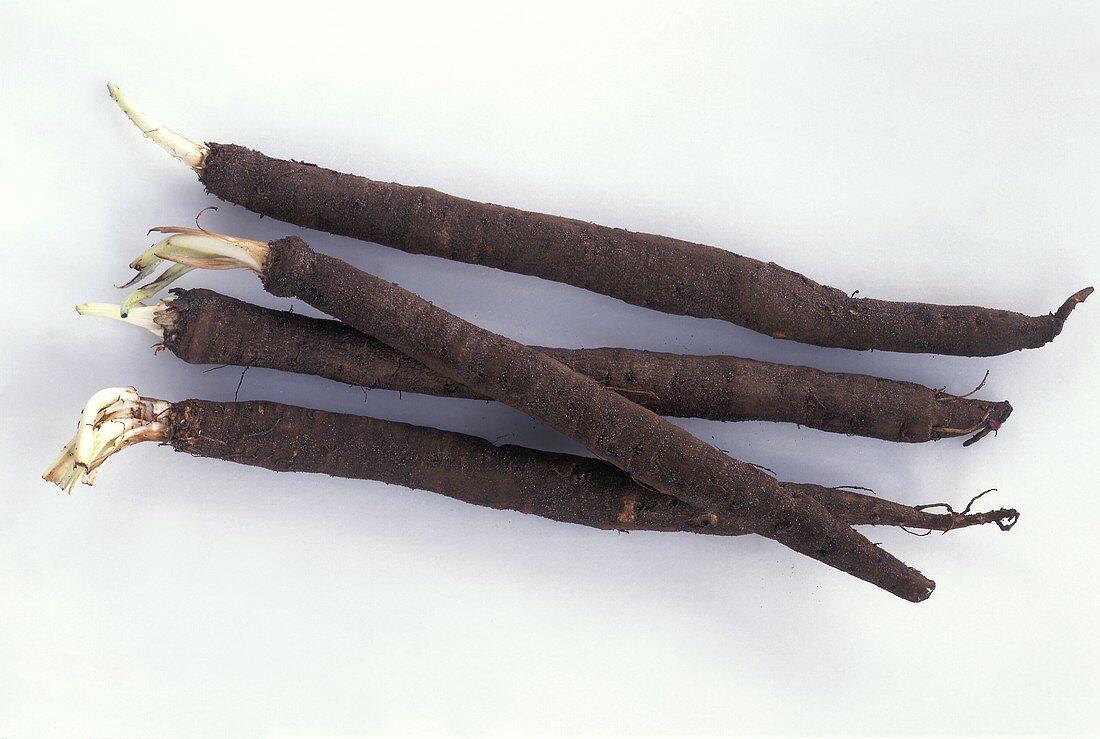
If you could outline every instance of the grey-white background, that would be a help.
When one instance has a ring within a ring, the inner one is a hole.
[[[424,492],[196,460],[147,444],[106,464],[98,484],[66,497],[37,477],[71,432],[84,399],[102,386],[132,384],[153,397],[232,399],[241,374],[233,368],[207,372],[150,350],[151,336],[130,327],[75,316],[74,303],[114,300],[150,225],[187,224],[211,204],[192,174],[140,136],[105,95],[111,80],[167,124],[197,139],[244,143],[269,153],[485,200],[710,243],[776,262],[865,297],[981,304],[1043,314],[1100,277],[1099,6],[1037,3],[413,4],[262,6],[198,2],[168,7],[136,2],[87,5],[1,4],[0,204],[4,236],[2,490],[0,497],[0,735],[408,734],[975,734],[1095,732],[1098,653],[1095,418],[1100,299],[1079,309],[1058,341],[1041,350],[976,360],[806,348],[713,321],[667,316],[560,285],[304,232],[314,246],[393,280],[469,320],[524,342],[740,355],[913,380],[963,393],[992,371],[982,397],[1012,400],[1016,412],[999,435],[965,451],[956,440],[908,447],[771,424],[685,423],[696,435],[792,480],[865,485],[901,502],[963,502],[984,488],[999,487],[987,503],[1020,507],[1023,520],[1009,535],[990,528],[917,538],[892,529],[868,534],[940,583],[931,600],[913,606],[761,539],[600,532],[472,507]],[[545,448],[576,449],[526,417],[495,404],[413,397],[252,369],[239,395],[416,422]],[[223,204],[204,227],[261,240],[301,231]],[[276,306],[248,273],[195,274],[185,281]]]

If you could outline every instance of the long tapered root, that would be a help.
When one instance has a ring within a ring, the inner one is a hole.
[[[207,147],[184,136],[163,125],[136,107],[132,101],[113,84],[108,84],[108,91],[113,100],[134,124],[149,138],[174,157],[188,166],[197,173],[201,173],[208,151]]]
[[[170,407],[169,402],[140,396],[134,387],[116,387],[102,390],[92,396],[86,404],[79,420],[76,433],[43,475],[44,479],[57,485],[69,494],[81,480],[89,485],[93,484],[101,464],[112,455],[126,447],[142,441],[164,441],[166,437],[166,425],[160,420]]]
[[[163,262],[173,263],[156,279],[133,290],[120,306],[120,317],[127,318],[131,310],[151,298],[187,273],[195,269],[211,269],[215,270],[245,268],[258,274],[262,272],[269,248],[266,243],[210,232],[202,229],[164,226],[152,228],[150,232],[170,234],[144,251],[130,263],[130,267],[137,270],[137,275],[127,286],[149,275]]]

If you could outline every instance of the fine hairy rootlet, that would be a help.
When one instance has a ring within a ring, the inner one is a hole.
[[[915,602],[929,597],[935,583],[875,545],[812,499],[795,499],[772,478],[754,466],[730,457],[675,425],[545,354],[469,323],[398,286],[357,269],[341,260],[317,253],[296,236],[265,244],[189,229],[163,228],[154,230],[173,234],[138,257],[133,264],[143,271],[155,260],[165,259],[195,267],[247,267],[259,275],[267,291],[279,297],[295,297],[406,354],[453,381],[524,412],[569,437],[647,486],[718,515],[752,521],[755,532]],[[148,295],[148,286],[136,294]]]
[[[401,249],[521,273],[568,284],[668,313],[720,319],[778,338],[829,347],[970,356],[991,356],[1044,345],[1058,335],[1071,311],[1092,292],[1091,286],[1073,294],[1054,312],[1040,317],[976,306],[952,306],[858,298],[781,267],[710,246],[459,198],[427,188],[380,182],[302,162],[273,158],[242,146],[216,143],[198,144],[151,120],[111,85],[111,96],[142,131],[194,170],[210,193],[260,214],[298,225]]]
[[[328,412],[264,401],[230,403],[191,399],[171,404],[146,398],[133,398],[129,416],[142,439],[166,443],[181,452],[280,471],[323,473],[339,477],[374,480],[433,492],[476,505],[537,515],[548,519],[602,529],[692,532],[728,536],[752,533],[750,522],[720,517],[643,486],[612,465],[590,458],[540,451],[513,445],[496,446],[478,437],[367,417]],[[943,531],[990,523],[1008,531],[1019,517],[1014,509],[981,512],[957,512],[945,504],[911,507],[850,490],[784,482],[779,484],[794,497],[809,496],[849,525],[887,525]],[[48,480],[72,486],[78,479],[80,465],[97,466],[117,448],[107,447],[97,456],[79,461],[69,446],[46,476]],[[107,419],[97,407],[83,423],[105,432],[107,424],[118,424],[120,409],[108,407]],[[947,513],[934,513],[925,509],[946,506]]]
[[[534,348],[660,415],[726,421],[767,421],[793,423],[827,431],[901,442],[920,442],[975,433],[964,446],[999,428],[1013,410],[1007,401],[995,402],[956,396],[913,383],[726,356],[690,356],[620,348],[564,349]],[[174,298],[155,307],[136,309],[147,313],[162,346],[189,363],[259,367],[316,375],[352,385],[448,397],[477,398],[485,397],[343,323],[260,307],[206,289],[176,290]],[[118,306],[91,304],[76,308],[81,313],[118,317]]]

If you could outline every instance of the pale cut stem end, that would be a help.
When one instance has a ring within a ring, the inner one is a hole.
[[[142,302],[152,297],[184,275],[196,269],[188,265],[173,264],[156,279],[130,292],[119,307],[120,318],[124,319],[128,318],[129,313],[137,307],[145,307]]]
[[[86,303],[76,306],[77,313],[83,316],[106,318],[122,321],[150,331],[163,342],[164,336],[164,327],[156,321],[157,316],[167,308],[168,303],[164,301],[159,301],[151,306],[139,306],[129,309],[126,315],[122,315],[122,308],[119,304],[99,303]]]
[[[108,84],[108,91],[113,100],[134,124],[149,138],[170,154],[188,166],[197,173],[201,173],[208,150],[205,146],[193,141],[163,125],[136,107],[132,101],[113,84]]]
[[[74,436],[42,476],[46,481],[54,483],[67,493],[71,494],[77,483],[82,480],[89,485],[94,483],[99,466],[109,457],[130,445],[144,441],[164,442],[167,437],[167,427],[161,419],[172,405],[166,401],[139,396],[134,387],[117,387],[104,389],[93,395],[84,408]]]
[[[122,317],[126,317],[133,308],[152,297],[192,269],[227,269],[246,268],[258,274],[262,273],[269,250],[268,245],[261,242],[219,234],[199,229],[180,227],[156,227],[150,231],[171,234],[143,252],[129,265],[138,271],[138,278],[148,275],[163,261],[174,262],[159,278],[132,291],[122,304],[120,310]]]

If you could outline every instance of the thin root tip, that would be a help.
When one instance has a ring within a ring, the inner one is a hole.
[[[924,586],[912,592],[913,593],[905,598],[911,602],[918,603],[927,600],[932,594],[936,587],[936,583],[928,578],[924,578],[925,582]]]
[[[1069,297],[1058,309],[1054,314],[1055,324],[1055,335],[1059,332],[1062,326],[1076,306],[1084,302],[1094,291],[1094,287],[1090,286],[1080,290]]]
[[[1094,287],[1090,286],[1078,291],[1068,298],[1066,302],[1068,304],[1075,304],[1084,302],[1094,291]]]
[[[1020,514],[1016,509],[1004,509],[999,517],[995,519],[995,523],[1002,532],[1008,532],[1019,522]]]

